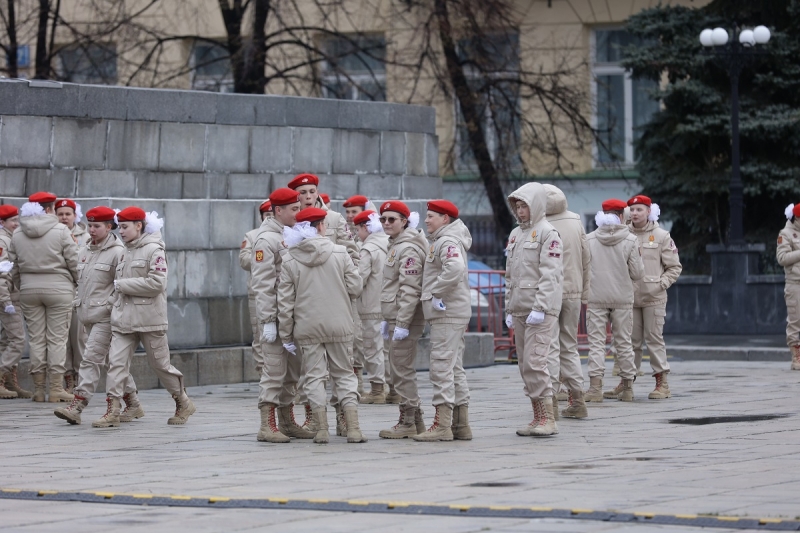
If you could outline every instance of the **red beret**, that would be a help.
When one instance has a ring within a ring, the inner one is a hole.
[[[305,173],[303,174],[299,174],[288,183],[287,187],[291,189],[296,189],[302,186],[307,185],[312,185],[319,186],[319,179],[316,175]]]
[[[358,225],[363,224],[369,221],[369,216],[376,212],[372,210],[367,210],[360,213],[353,218],[353,224]]]
[[[626,202],[616,199],[610,199],[602,202],[602,211],[623,211],[627,206]]]
[[[327,215],[328,211],[318,208],[313,207],[309,207],[302,210],[297,214],[296,219],[297,222],[315,222],[324,219]]]
[[[271,200],[267,200],[261,204],[259,208],[260,212],[267,212],[271,211],[272,207]]]
[[[55,208],[57,209],[63,207],[67,207],[71,208],[75,213],[77,209],[77,207],[76,203],[72,200],[68,199],[58,199],[56,202]]]
[[[12,205],[6,205],[0,205],[0,220],[4,220],[18,215],[19,211],[17,207]]]
[[[29,197],[29,202],[38,203],[47,203],[56,202],[57,196],[53,194],[48,192],[41,191],[35,193]]]
[[[410,215],[410,210],[406,204],[400,201],[397,200],[393,201],[388,201],[382,204],[380,208],[380,213],[382,214],[386,211],[393,211],[401,214],[407,219]]]
[[[637,195],[628,200],[627,205],[632,206],[636,204],[642,204],[650,207],[652,203],[651,199],[649,197],[642,195]]]
[[[793,211],[793,215],[796,217],[800,217],[800,202],[799,202],[795,204],[794,203]]]
[[[323,202],[323,203],[328,204],[330,203],[330,197],[328,194],[324,193],[320,193],[319,195]]]
[[[141,221],[145,220],[146,215],[145,211],[140,208],[133,206],[124,209],[117,214],[117,221],[122,222]]]
[[[109,207],[103,206],[99,206],[91,209],[87,211],[86,215],[86,219],[90,222],[110,222],[114,221],[115,211]]]
[[[273,207],[283,206],[297,203],[300,201],[298,193],[294,190],[290,188],[280,188],[270,193],[269,200]]]
[[[343,203],[343,207],[347,208],[352,207],[359,207],[365,208],[368,201],[368,197],[361,195],[356,195],[349,198]]]
[[[453,218],[458,218],[459,211],[455,204],[445,200],[434,200],[427,203],[427,209],[434,212],[448,215]]]

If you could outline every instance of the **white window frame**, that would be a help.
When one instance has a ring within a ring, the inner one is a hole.
[[[347,73],[347,76],[337,73],[330,68],[330,63],[326,60],[320,61],[320,79],[322,83],[322,98],[335,99],[339,96],[332,92],[329,86],[347,83],[349,92],[346,96],[345,100],[358,101],[366,101],[358,99],[359,93],[359,86],[362,87],[369,83],[376,83],[383,87],[385,101],[388,101],[387,88],[386,63],[385,59],[383,72]],[[384,39],[384,45],[386,45],[386,36],[384,32],[367,34],[366,37],[378,35]],[[381,101],[379,100],[365,100],[368,101]]]

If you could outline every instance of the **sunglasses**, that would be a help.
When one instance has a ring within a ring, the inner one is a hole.
[[[392,224],[399,220],[402,220],[402,218],[390,217],[380,217],[379,220],[382,224],[387,222],[390,224]]]

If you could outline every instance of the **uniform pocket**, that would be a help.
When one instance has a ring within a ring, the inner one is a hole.
[[[665,309],[658,308],[654,310],[655,322],[656,326],[662,327],[665,325],[666,313]]]
[[[153,298],[135,297],[132,298],[134,304],[137,305],[152,305],[154,300]]]
[[[440,352],[436,354],[431,353],[430,367],[430,371],[436,373],[440,374],[448,372],[451,362],[453,358],[454,352],[450,351]]]
[[[523,261],[527,264],[536,264],[540,263],[541,248],[539,242],[527,242],[523,244],[523,250],[522,257]]]

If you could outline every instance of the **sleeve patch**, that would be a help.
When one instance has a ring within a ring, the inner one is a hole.
[[[243,240],[241,244],[240,249],[244,249],[246,247],[247,241],[245,240]]]
[[[782,236],[779,236],[777,240],[777,244],[782,244],[783,241]],[[0,253],[2,253],[2,248],[0,248]]]
[[[410,270],[406,269],[405,271],[405,275],[419,275],[420,273],[420,271],[415,269]]]
[[[416,258],[410,257],[406,260],[406,261],[403,267],[407,269],[413,267],[416,263]]]
[[[451,245],[449,245],[446,252],[446,256],[449,260],[449,258],[453,258],[460,257],[459,251],[457,246]]]
[[[264,252],[261,250],[259,250],[255,252],[255,261],[261,263],[259,262],[263,262],[264,258]]]
[[[561,254],[559,253],[549,252],[549,256],[551,257],[560,258],[561,256]]]
[[[560,248],[561,245],[559,241],[555,240],[552,240],[549,247],[550,250],[554,250],[558,248]]]

